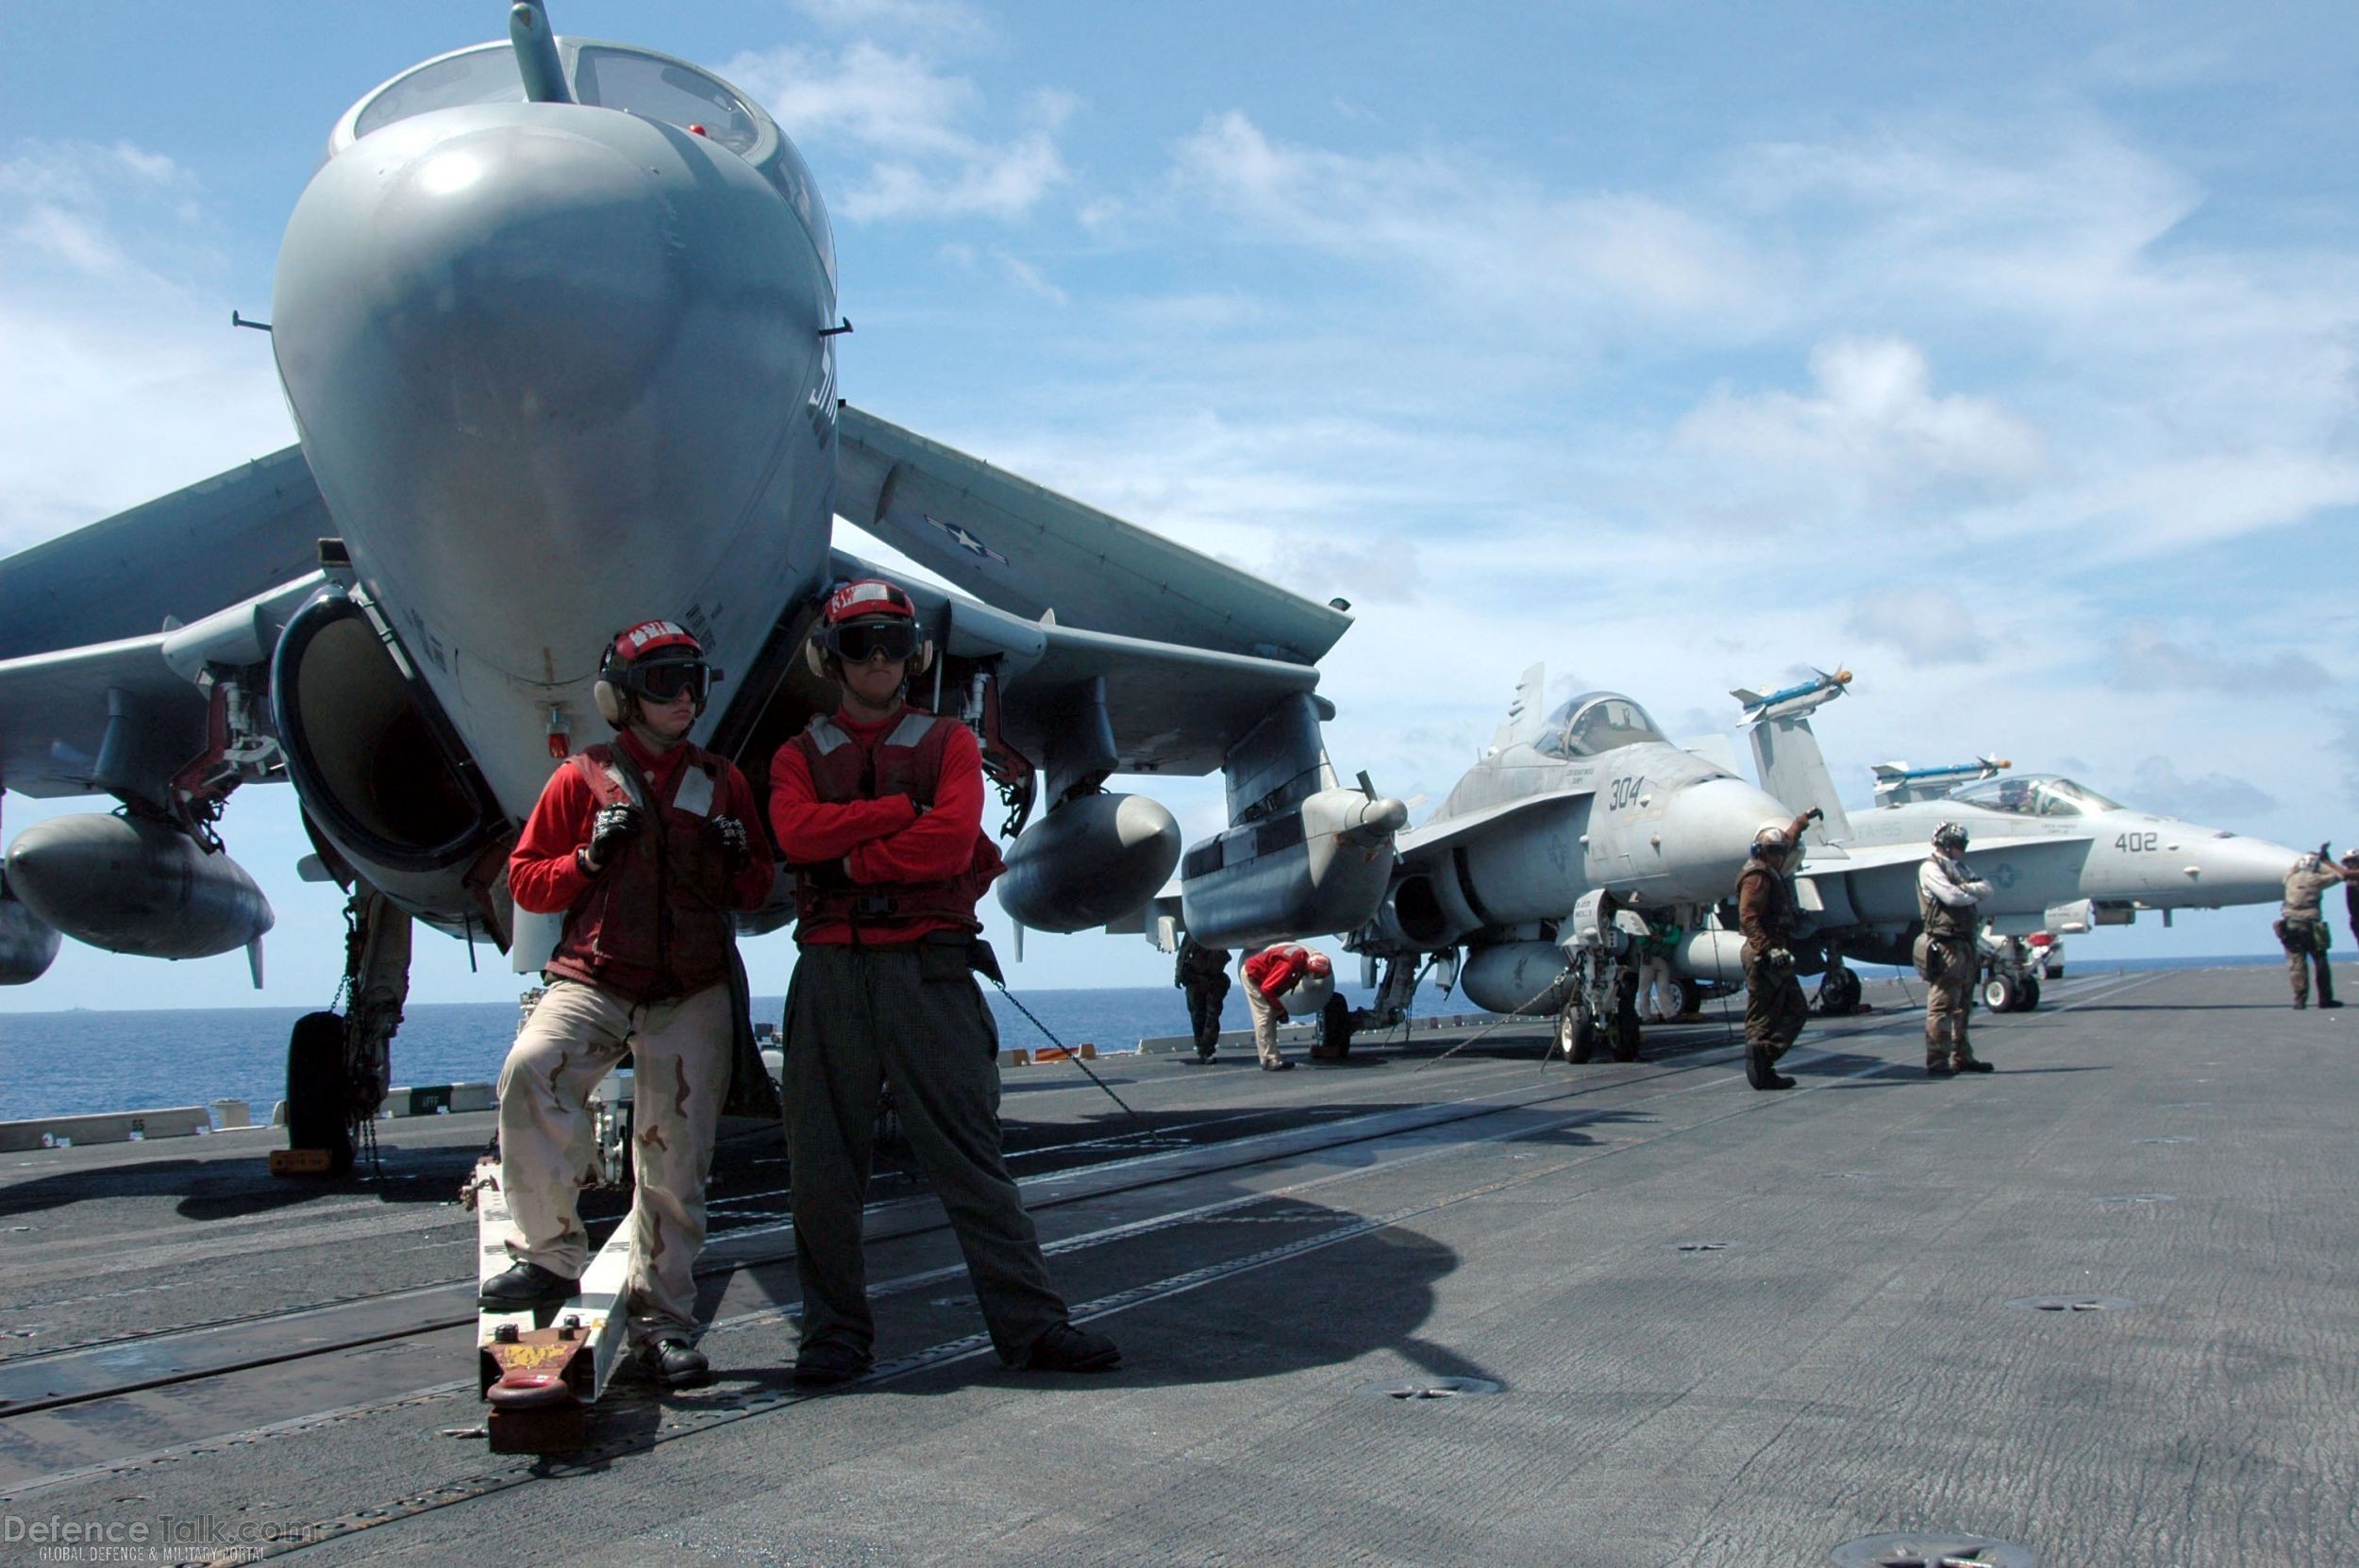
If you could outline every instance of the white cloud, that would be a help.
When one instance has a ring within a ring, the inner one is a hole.
[[[1988,657],[1989,645],[1969,606],[1957,592],[1941,586],[1894,587],[1855,597],[1845,624],[1846,634],[1897,649],[1911,664],[1929,665],[1980,663]]]
[[[1240,216],[1267,237],[1350,258],[1409,266],[1487,308],[1519,311],[1552,301],[1598,310],[1637,309],[1661,317],[1729,317],[1760,300],[1756,269],[1738,244],[1709,222],[1654,196],[1624,192],[1572,197],[1446,151],[1363,156],[1274,142],[1243,112],[1213,115],[1176,149],[1180,184]]]
[[[2245,779],[2215,772],[2196,777],[2183,777],[2168,758],[2150,755],[2137,765],[2134,775],[2134,801],[2137,809],[2201,823],[2244,820],[2274,811],[2278,803],[2272,796]]]
[[[2151,623],[2131,626],[2116,640],[2113,648],[2114,684],[2123,690],[2172,692],[2213,691],[2254,698],[2315,692],[2333,684],[2328,671],[2307,653],[2281,652],[2263,658],[2240,659],[2208,642],[2190,645],[2171,639]]]
[[[977,8],[961,0],[794,0],[795,8],[825,28],[845,34],[886,33],[918,38],[944,44],[977,42],[993,37],[992,25]]]
[[[1077,106],[1069,95],[1045,91],[1031,95],[1021,113],[1027,128],[992,140],[969,128],[984,115],[983,95],[970,78],[941,74],[921,56],[893,53],[862,40],[837,53],[790,46],[737,56],[722,73],[761,102],[796,141],[807,145],[849,146],[870,160],[864,179],[830,199],[830,208],[856,221],[910,217],[941,218],[978,215],[1009,222],[1030,213],[1048,193],[1071,180],[1057,138]]]
[[[1916,345],[1897,339],[1839,339],[1820,345],[1811,354],[1812,395],[1775,391],[1748,395],[1720,388],[1679,423],[1677,440],[1701,452],[1815,475],[1834,489],[1855,484],[1873,493],[1909,493],[1928,484],[1953,480],[2013,489],[2037,479],[2048,466],[2048,443],[2030,422],[1993,400],[1959,394],[1935,395],[1926,357]]]
[[[0,387],[0,553],[23,548],[282,446],[293,439],[265,337],[230,329],[209,218],[193,177],[170,158],[129,144],[31,143],[0,164],[0,341],[8,344],[9,371]]]

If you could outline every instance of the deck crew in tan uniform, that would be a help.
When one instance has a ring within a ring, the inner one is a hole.
[[[1962,860],[1969,837],[1961,823],[1940,824],[1932,837],[1932,854],[1919,866],[1918,904],[1924,929],[1919,970],[1929,988],[1926,1019],[1926,1061],[1928,1075],[1944,1078],[1959,1072],[1988,1073],[1992,1065],[1973,1056],[1967,1036],[1973,986],[1980,970],[1978,905],[1992,892],[1989,883],[1974,875]]]
[[[2359,887],[2359,869],[2344,869],[2328,862],[2322,852],[2302,856],[2285,876],[2284,903],[2273,929],[2285,952],[2296,1009],[2308,1007],[2311,967],[2316,968],[2320,1009],[2334,1009],[2344,1005],[2334,997],[2328,951],[2332,938],[2322,911],[2321,897],[2326,889],[2348,883]]]

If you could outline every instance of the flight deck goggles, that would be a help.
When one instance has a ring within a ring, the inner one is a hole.
[[[905,661],[915,658],[924,641],[922,630],[908,620],[860,620],[825,627],[818,636],[821,647],[848,664],[861,664],[879,656],[889,660]]]
[[[660,705],[673,702],[685,691],[700,708],[706,702],[711,679],[711,669],[702,661],[680,660],[661,660],[614,672],[611,679],[644,701]]]

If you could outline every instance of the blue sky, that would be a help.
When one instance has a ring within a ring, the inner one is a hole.
[[[1440,797],[1489,734],[1524,664],[1545,658],[1559,688],[1621,687],[1682,736],[1730,725],[1728,689],[1847,660],[1860,679],[1819,726],[1840,783],[1864,803],[1869,762],[1999,753],[2147,807],[2297,843],[2359,839],[2359,654],[2352,357],[2359,341],[2359,18],[2338,7],[1748,5],[999,7],[951,0],[809,0],[665,7],[552,0],[559,30],[650,43],[713,67],[767,105],[813,164],[833,210],[848,315],[842,385],[854,403],[1320,597],[1348,596],[1361,619],[1326,664],[1336,759],[1400,794]],[[266,316],[277,237],[339,112],[414,60],[504,30],[498,3],[301,7],[8,7],[0,38],[0,550],[22,548],[289,442],[264,340],[226,326],[230,308]],[[168,967],[75,949],[0,1008],[314,1002],[334,988],[335,901],[291,876],[300,846],[287,792],[252,790],[232,805],[229,842],[278,904],[269,988],[256,998],[238,956]],[[1030,939],[1023,984],[1154,983],[1168,970],[1134,938]],[[2266,950],[2267,911],[2247,910],[2083,939],[2083,954]],[[437,940],[422,947],[413,994],[428,1001],[508,996],[513,978]],[[1194,838],[1217,825],[1217,789],[1158,784]],[[776,937],[752,948],[758,989],[779,990],[789,955]],[[8,796],[8,832],[52,809]]]

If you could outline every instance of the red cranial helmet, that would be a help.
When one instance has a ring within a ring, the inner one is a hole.
[[[906,591],[884,579],[867,578],[843,582],[829,593],[805,653],[811,670],[826,678],[835,678],[838,671],[829,668],[830,661],[863,663],[876,657],[905,662],[907,676],[918,676],[930,666],[933,647],[924,634],[913,601]]]
[[[683,690],[692,693],[697,713],[704,711],[711,683],[720,676],[706,663],[700,641],[676,623],[653,619],[633,626],[613,637],[602,653],[594,696],[601,716],[618,729],[627,723],[626,696],[660,705],[675,701]]]

